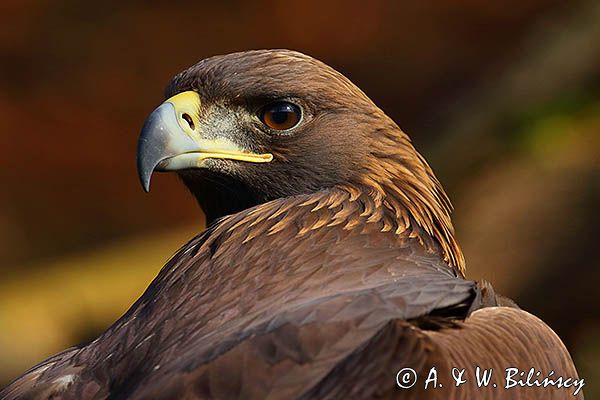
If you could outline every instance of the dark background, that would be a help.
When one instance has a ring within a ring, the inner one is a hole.
[[[135,150],[137,135],[146,116],[162,99],[163,89],[174,74],[206,56],[256,48],[291,48],[313,55],[344,73],[402,126],[432,165],[455,203],[454,221],[467,258],[468,278],[485,279],[554,328],[571,350],[590,398],[594,397],[594,380],[599,380],[600,339],[598,249],[598,161],[600,154],[600,5],[594,1],[507,0],[503,1],[357,1],[152,2],[4,1],[0,7],[0,339],[0,385],[48,355],[97,335],[127,309],[175,250],[203,227],[202,213],[174,176],[156,175],[151,194],[143,194],[136,177]]]

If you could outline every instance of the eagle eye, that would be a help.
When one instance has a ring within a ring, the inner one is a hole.
[[[294,104],[283,101],[271,103],[264,107],[259,114],[259,118],[265,125],[271,129],[281,131],[291,129],[299,123],[301,119],[301,109]]]

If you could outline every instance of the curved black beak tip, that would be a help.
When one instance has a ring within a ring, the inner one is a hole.
[[[148,157],[148,147],[146,142],[147,138],[143,136],[144,128],[142,134],[138,142],[137,151],[137,167],[138,177],[140,181],[142,187],[145,192],[149,192],[150,188],[150,184],[152,175],[156,164],[152,158],[153,157]]]
[[[137,166],[139,179],[144,191],[149,192],[151,177],[155,170],[168,171],[177,171],[177,167],[169,168],[161,163],[170,158],[193,151],[199,151],[198,145],[192,137],[193,126],[188,128],[187,120],[183,121],[179,116],[184,115],[192,115],[197,111],[200,101],[198,94],[190,90],[176,95],[167,100],[157,107],[147,118],[139,136],[137,147]]]
[[[175,113],[172,105],[167,103],[160,106],[152,112],[146,120],[139,136],[137,147],[137,169],[140,182],[145,192],[149,192],[151,178],[154,171],[161,161],[170,155],[168,150],[170,135],[172,129],[170,125],[177,124],[169,120],[174,120]]]

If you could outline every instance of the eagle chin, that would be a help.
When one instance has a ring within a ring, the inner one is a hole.
[[[407,135],[354,84],[329,66],[306,55],[288,50],[259,50],[206,58],[172,78],[164,101],[148,116],[139,138],[137,158],[140,181],[147,192],[154,171],[176,172],[207,215],[208,227],[178,251],[127,313],[90,344],[69,349],[33,367],[0,392],[1,399],[46,398],[83,399],[484,399],[524,398],[533,399],[584,398],[577,372],[563,343],[546,324],[496,293],[489,283],[465,280],[465,262],[452,226],[450,201],[424,158],[416,151]],[[506,390],[500,381],[503,371],[527,371],[533,369],[578,383],[569,387],[516,385]],[[495,384],[481,385],[475,378],[474,366],[494,372]],[[461,385],[453,385],[457,369],[467,371]],[[437,380],[432,389],[430,379],[433,372]]]

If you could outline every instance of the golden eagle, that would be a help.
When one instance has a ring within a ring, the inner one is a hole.
[[[178,251],[127,313],[92,343],[68,349],[30,369],[0,393],[2,399],[50,398],[71,399],[464,399],[528,398],[545,399],[583,398],[573,383],[581,384],[569,354],[556,334],[540,320],[494,292],[489,284],[464,279],[465,263],[450,220],[451,204],[428,164],[412,145],[408,136],[353,83],[330,67],[306,55],[286,50],[261,50],[218,56],[203,60],[173,78],[166,91],[167,100],[148,117],[138,142],[138,169],[143,186],[147,191],[153,171],[176,171],[206,213],[208,228]],[[512,367],[514,382],[534,367],[534,380],[571,378],[570,385],[507,385],[505,372]],[[488,385],[476,382],[476,367],[494,372]],[[466,370],[459,385],[455,377]]]

